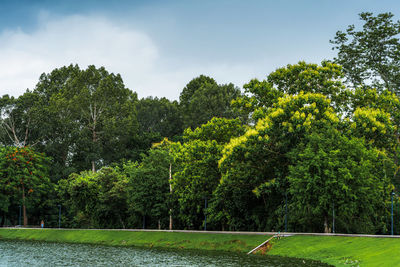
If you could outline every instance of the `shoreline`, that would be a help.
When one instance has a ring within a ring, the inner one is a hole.
[[[0,240],[19,240],[98,245],[131,247],[180,249],[214,251],[221,251],[235,253],[247,253],[276,234],[268,232],[232,232],[169,230],[115,229],[83,229],[21,228],[0,228]],[[259,255],[263,254],[267,255],[299,258],[319,261],[336,266],[400,266],[400,241],[399,236],[352,235],[332,234],[297,234],[286,237],[290,233],[281,233],[282,238],[272,240],[268,248],[255,253]]]

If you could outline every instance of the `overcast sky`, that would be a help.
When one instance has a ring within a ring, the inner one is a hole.
[[[109,72],[120,73],[127,87],[138,93],[139,97],[154,96],[177,99],[183,87],[193,78],[203,74],[213,77],[220,83],[233,83],[240,87],[252,78],[262,79],[277,68],[303,60],[314,63],[333,58],[335,54],[329,41],[334,37],[337,30],[344,30],[350,24],[359,24],[358,13],[368,11],[375,13],[392,12],[399,18],[400,12],[400,1],[340,0],[286,0],[281,1],[271,0],[257,1],[229,0],[169,1],[165,0],[145,1],[97,1],[71,0],[67,1],[45,0],[16,0],[12,1],[0,0],[0,95],[6,94],[18,96],[28,88],[33,90],[41,73],[47,73],[55,68],[76,63],[83,69],[92,64],[105,67]]]

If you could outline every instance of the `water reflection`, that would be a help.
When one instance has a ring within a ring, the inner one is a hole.
[[[211,252],[164,249],[150,249],[119,247],[98,246],[77,244],[65,244],[38,242],[14,241],[0,241],[0,266],[109,266],[272,266],[329,266],[316,262],[290,258],[261,256],[219,252]]]

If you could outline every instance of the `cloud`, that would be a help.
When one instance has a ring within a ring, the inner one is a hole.
[[[109,72],[120,73],[127,87],[138,93],[139,97],[154,96],[178,99],[182,88],[192,79],[202,74],[211,76],[221,83],[232,83],[241,86],[257,74],[255,64],[248,64],[241,62],[227,63],[220,59],[209,62],[200,55],[196,55],[190,59],[178,54],[161,54],[162,43],[156,44],[148,34],[128,25],[123,26],[105,17],[76,15],[63,17],[52,17],[47,14],[41,14],[38,19],[38,26],[33,32],[25,32],[20,29],[7,30],[0,33],[0,95],[6,94],[17,96],[23,93],[27,88],[33,89],[38,81],[40,74],[44,72],[49,74],[54,68],[77,63],[81,68],[85,68],[89,65],[104,66]],[[259,77],[263,77],[265,73],[260,73]],[[266,70],[258,67],[258,70]]]
[[[41,19],[38,28],[29,34],[19,29],[5,31],[0,34],[0,95],[7,94],[17,96],[24,92],[26,88],[33,88],[37,82],[41,73],[50,71],[55,68],[73,63],[77,63],[83,68],[89,65],[103,66],[111,72],[120,73],[130,81],[136,80],[140,81],[143,76],[152,71],[159,56],[157,47],[145,33],[129,28],[121,27],[104,18],[96,17],[69,16],[57,19]]]

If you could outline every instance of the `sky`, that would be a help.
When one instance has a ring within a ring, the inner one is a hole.
[[[61,0],[0,0],[0,95],[20,96],[28,89],[34,89],[40,75],[66,65],[77,64],[84,69],[89,65],[103,66],[110,72],[121,74],[126,86],[137,93],[140,98],[149,96],[166,97],[175,101],[184,87],[190,80],[202,74],[213,77],[219,84],[232,83],[240,88],[254,78],[263,79],[275,69],[303,60],[312,63],[319,63],[325,59],[332,59],[336,53],[329,42],[338,30],[345,30],[349,24],[361,25],[357,14],[367,11],[375,13],[393,12],[397,21],[400,15],[400,1],[394,0],[260,0],[198,0],[149,0],[145,1],[111,0]]]

